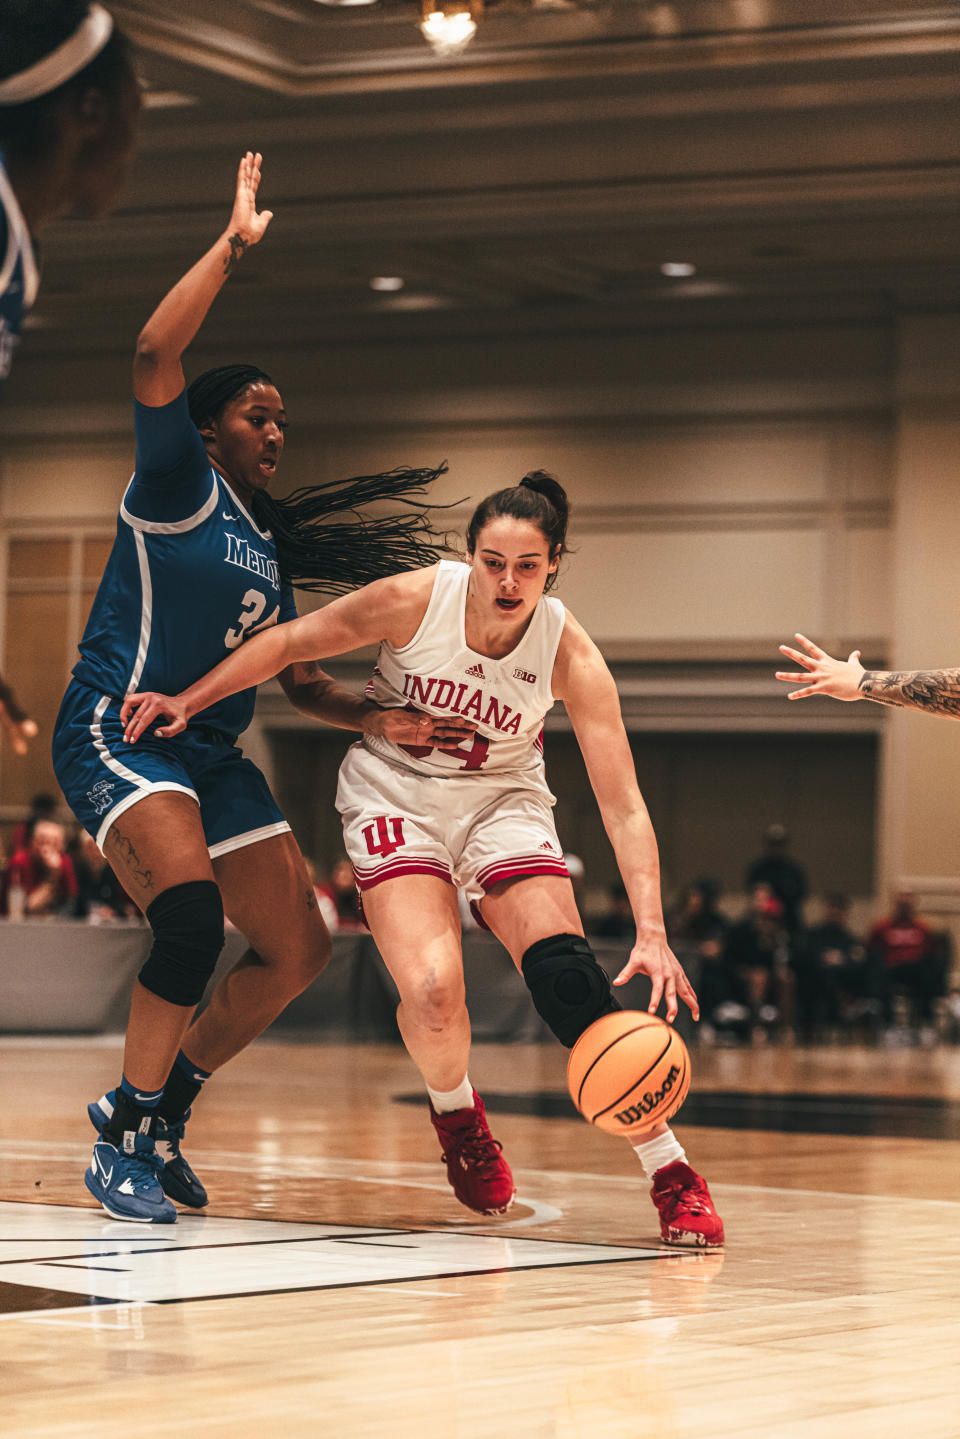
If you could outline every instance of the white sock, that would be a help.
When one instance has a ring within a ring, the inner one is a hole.
[[[676,1162],[687,1162],[685,1152],[670,1129],[665,1133],[651,1140],[636,1143],[632,1146],[640,1159],[647,1177],[652,1180],[657,1171],[669,1164]]]
[[[468,1076],[465,1075],[460,1085],[450,1091],[436,1091],[426,1086],[428,1094],[434,1109],[438,1113],[447,1113],[462,1109],[469,1109],[474,1107],[473,1088]]]

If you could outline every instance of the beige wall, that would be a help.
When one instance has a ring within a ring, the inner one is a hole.
[[[947,881],[959,871],[950,798],[960,791],[960,735],[948,723],[860,706],[787,706],[770,675],[777,641],[801,627],[833,646],[863,644],[868,657],[936,665],[960,658],[960,621],[950,583],[960,527],[952,470],[960,439],[960,376],[955,359],[960,320],[906,321],[899,339],[893,327],[874,323],[694,326],[684,331],[444,340],[423,335],[408,346],[321,347],[306,354],[275,344],[260,358],[282,386],[293,421],[284,471],[289,486],[406,463],[450,462],[437,499],[473,499],[539,465],[553,469],[569,487],[576,518],[561,595],[618,663],[685,664],[684,681],[663,680],[658,725],[669,730],[675,710],[687,729],[885,729],[879,890],[907,875]],[[109,536],[131,463],[132,443],[119,360],[111,356],[100,374],[65,361],[38,370],[30,400],[11,415],[0,457],[0,524],[5,545],[38,533]],[[0,803],[8,806],[47,779],[39,752],[16,781],[5,753],[0,774]],[[89,596],[76,573],[62,636],[64,678]],[[23,611],[23,584],[7,599],[4,626]],[[225,358],[198,348],[191,369]],[[46,695],[40,719],[49,732],[53,700]],[[648,670],[634,683],[642,701]]]

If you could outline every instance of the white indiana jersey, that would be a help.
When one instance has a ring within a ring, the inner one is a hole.
[[[565,619],[564,605],[557,599],[542,597],[520,642],[509,654],[497,660],[468,648],[465,636],[465,606],[471,567],[458,561],[440,561],[426,614],[413,640],[399,649],[384,641],[365,695],[383,707],[410,707],[439,718],[457,715],[478,725],[475,735],[455,748],[442,750],[426,746],[398,745],[377,736],[366,736],[363,742],[373,752],[407,768],[434,775],[450,775],[475,770],[543,773],[542,720],[553,704],[552,674]]]

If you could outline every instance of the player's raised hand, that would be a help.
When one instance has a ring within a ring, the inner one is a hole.
[[[648,1010],[651,1014],[656,1013],[662,1000],[666,1000],[666,1019],[672,1023],[678,1012],[678,998],[688,1005],[694,1020],[699,1019],[699,1005],[696,994],[687,977],[683,968],[671,950],[662,929],[645,931],[641,928],[627,964],[612,982],[616,986],[623,985],[636,974],[643,973],[650,978],[652,987]]]
[[[129,693],[122,703],[120,717],[124,727],[124,743],[135,743],[143,733],[157,718],[166,717],[168,722],[154,729],[153,733],[158,737],[167,738],[180,733],[186,728],[189,715],[187,707],[181,696],[172,697],[156,692]]]
[[[227,233],[232,240],[235,236],[244,249],[259,242],[273,217],[273,211],[267,210],[258,213],[256,206],[257,194],[261,177],[261,154],[248,151],[241,160],[238,169],[235,199]]]
[[[803,651],[784,645],[779,646],[780,652],[803,668],[798,672],[777,671],[774,677],[784,682],[801,684],[803,688],[789,693],[787,699],[794,700],[818,694],[849,702],[861,698],[859,683],[865,671],[860,661],[860,650],[852,651],[846,661],[833,658],[803,635],[798,633],[795,638]]]

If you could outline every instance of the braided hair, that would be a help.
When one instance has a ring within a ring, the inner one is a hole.
[[[565,491],[555,477],[542,469],[528,472],[517,484],[489,495],[477,506],[468,525],[466,540],[468,553],[473,556],[480,532],[489,521],[501,515],[530,521],[540,530],[547,542],[550,558],[558,557],[566,548],[566,535],[569,516],[569,503]],[[545,590],[551,589],[558,575],[556,571],[547,576]]]
[[[259,526],[273,535],[281,577],[298,589],[340,595],[380,577],[433,564],[448,547],[444,535],[432,528],[424,503],[428,487],[448,468],[443,464],[435,468],[397,468],[383,473],[302,487],[281,500],[263,491],[255,493],[250,507]],[[274,384],[273,380],[257,366],[238,364],[205,371],[192,382],[187,391],[190,416],[197,427],[219,418],[228,403],[256,383]],[[373,516],[360,513],[360,507],[391,499],[409,507],[406,512]]]

